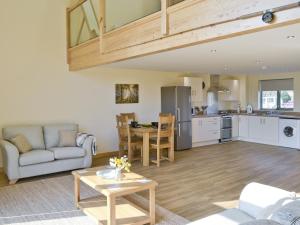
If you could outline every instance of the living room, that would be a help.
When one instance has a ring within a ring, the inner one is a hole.
[[[167,86],[184,86],[184,78],[196,78],[201,80],[201,100],[198,107],[208,104],[207,97],[211,83],[211,75],[220,74],[220,87],[227,83],[223,80],[237,80],[239,84],[238,100],[226,101],[218,101],[220,110],[245,113],[250,104],[254,113],[261,113],[260,82],[268,80],[292,80],[292,95],[289,101],[289,108],[277,110],[277,106],[267,111],[278,112],[284,117],[291,116],[297,121],[299,117],[300,69],[298,61],[300,54],[299,35],[299,7],[281,10],[275,6],[274,14],[277,18],[270,29],[247,32],[218,40],[212,40],[185,48],[157,49],[153,52],[142,52],[135,56],[131,55],[130,50],[127,56],[107,56],[111,61],[103,64],[101,57],[94,61],[88,59],[81,62],[81,56],[72,60],[73,55],[78,53],[68,51],[66,20],[66,9],[78,1],[44,0],[2,0],[0,10],[1,38],[0,97],[1,101],[0,128],[30,125],[78,124],[80,132],[91,134],[96,138],[97,149],[88,166],[49,174],[39,168],[33,169],[32,173],[45,175],[23,177],[9,179],[7,169],[8,165],[7,156],[0,154],[0,224],[93,224],[93,221],[80,210],[75,207],[73,187],[74,183],[72,172],[85,167],[97,168],[101,166],[107,166],[109,158],[119,155],[119,140],[116,119],[117,114],[134,112],[140,125],[159,121],[159,115],[162,111],[161,102],[161,88]],[[274,186],[288,191],[277,194],[288,199],[293,192],[300,193],[299,179],[300,163],[299,147],[287,148],[278,143],[272,145],[253,140],[237,137],[235,141],[207,144],[201,143],[196,147],[183,151],[175,151],[175,162],[161,162],[159,168],[151,161],[149,167],[138,161],[132,162],[131,171],[157,182],[155,202],[156,219],[147,222],[154,224],[186,224],[238,206],[239,196],[244,187],[252,182],[256,182],[273,187],[250,186],[255,191],[244,198],[253,205],[256,191],[265,191],[261,196],[273,191]],[[116,104],[116,84],[138,84],[138,103],[130,104]],[[242,224],[250,221],[249,217],[241,221],[230,215],[222,215],[232,221],[223,222],[219,220],[200,221],[194,224]],[[134,196],[136,201],[148,205],[149,194],[143,191],[140,195]],[[95,195],[95,190],[83,185],[81,192],[82,196]],[[299,205],[294,216],[295,223],[285,223],[272,217],[278,224],[296,224],[300,215]],[[192,0],[172,2],[179,12],[181,5]],[[278,5],[289,5],[299,3],[296,1],[279,1]],[[270,219],[271,217],[259,217],[246,211],[249,216],[258,219]],[[231,4],[242,4],[248,1],[235,1]],[[282,17],[290,19],[294,22],[281,21]],[[156,158],[156,150],[149,156]],[[300,130],[296,132],[300,143]],[[256,114],[260,119],[267,115]],[[116,13],[122,13],[121,6]],[[109,224],[115,224],[112,218]],[[247,49],[254,55],[247,54]],[[275,25],[281,22],[285,25]]]

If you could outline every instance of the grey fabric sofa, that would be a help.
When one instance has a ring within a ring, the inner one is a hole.
[[[2,130],[2,134],[3,140],[0,140],[0,145],[2,153],[4,170],[11,184],[16,183],[18,179],[23,178],[71,170],[91,167],[92,161],[92,149],[91,151],[92,141],[89,137],[84,143],[82,147],[58,147],[59,141],[59,131],[62,130],[74,131],[78,132],[78,124],[53,124],[41,126],[36,125],[28,126],[16,126],[4,127]],[[19,134],[24,135],[32,146],[33,150],[22,154],[20,154],[17,148],[7,140]]]

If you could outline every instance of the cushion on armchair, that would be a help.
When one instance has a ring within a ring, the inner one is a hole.
[[[300,225],[300,200],[296,200],[287,204],[276,211],[272,214],[271,219],[283,225]]]
[[[257,183],[249,183],[243,190],[240,196],[239,203],[239,209],[245,212],[251,216],[257,219],[268,219],[273,212],[288,202],[294,199],[297,195],[293,192],[290,192],[274,187]]]
[[[51,125],[46,125],[43,127],[45,139],[46,149],[54,148],[59,146],[60,135],[59,134],[60,131],[73,131],[77,133],[78,133],[78,125],[76,124],[53,124]]]
[[[240,224],[241,225],[281,225],[281,224],[271,220],[267,220],[263,219],[261,220],[255,220],[248,222]]]
[[[220,213],[212,215],[202,219],[198,220],[194,222],[189,223],[188,225],[238,225],[254,220],[254,218],[248,215],[240,210],[236,209],[229,209]]]
[[[9,140],[12,138],[16,137],[18,135],[24,135],[32,147],[32,149],[45,149],[45,145],[44,140],[42,126],[11,126],[7,127],[4,127],[2,130],[2,134],[4,139]]]

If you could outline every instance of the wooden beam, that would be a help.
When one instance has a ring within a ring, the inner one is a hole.
[[[163,36],[166,36],[168,33],[168,18],[167,9],[169,5],[168,4],[169,0],[161,0],[161,32]]]
[[[153,41],[162,38],[161,27],[161,11],[153,14],[133,22],[120,28],[104,34],[103,37],[104,41],[103,46],[105,54],[107,54],[113,51],[131,46],[137,45],[141,43]]]
[[[78,2],[77,2],[71,6],[69,7],[68,8],[69,13],[70,12],[77,8],[77,7],[82,5],[83,3],[87,1],[88,0],[78,0]]]
[[[71,58],[70,70],[77,70],[97,65],[110,63],[132,58],[161,52],[223,39],[292,24],[300,22],[300,9],[298,1],[292,0],[280,0],[276,1],[268,0],[261,1],[257,0],[252,1],[246,0],[225,0],[221,1],[215,0],[187,0],[167,8],[170,25],[169,34],[161,38],[161,13],[154,14],[135,22],[120,28],[116,31],[110,32],[104,35],[102,41],[106,53],[102,56],[97,48],[97,41],[68,50]],[[261,20],[261,16],[264,11],[269,9],[275,9],[276,20],[270,24],[266,24]],[[293,7],[287,7],[294,5]]]

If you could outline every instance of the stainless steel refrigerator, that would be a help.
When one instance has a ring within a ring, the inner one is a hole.
[[[176,120],[175,143],[175,150],[183,150],[192,148],[192,126],[191,122],[192,118],[191,107],[191,87],[183,86],[172,86],[168,87],[161,87],[161,113],[170,113],[176,116]]]

